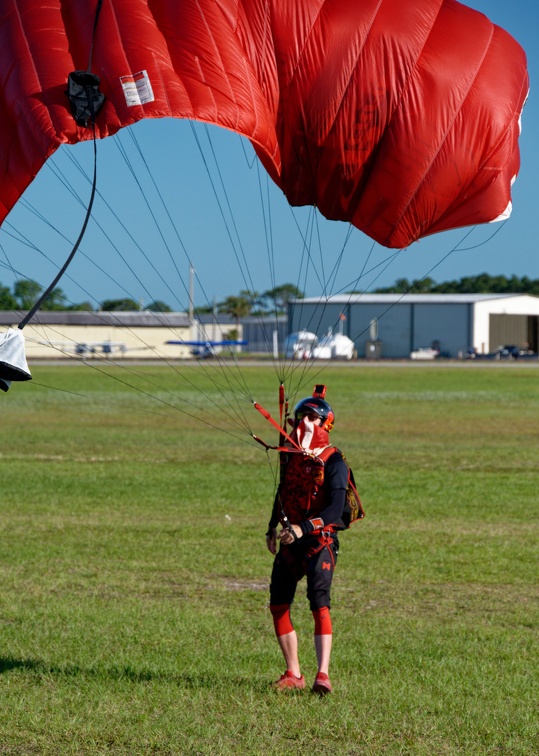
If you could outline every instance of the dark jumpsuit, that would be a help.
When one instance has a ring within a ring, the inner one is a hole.
[[[312,611],[325,607],[330,607],[330,590],[338,553],[339,544],[336,531],[344,527],[342,518],[348,481],[348,468],[340,452],[336,450],[327,460],[324,466],[324,481],[309,502],[300,484],[293,492],[293,499],[281,494],[286,486],[294,487],[294,481],[290,479],[289,470],[284,471],[283,479],[277,493],[269,527],[275,528],[282,516],[281,505],[284,497],[284,510],[291,523],[299,525],[305,535],[289,545],[281,544],[273,565],[270,589],[270,605],[291,604],[295,596],[297,584],[302,577],[307,576],[307,595]]]

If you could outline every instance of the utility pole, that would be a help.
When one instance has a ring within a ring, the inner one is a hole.
[[[193,325],[194,321],[194,280],[195,270],[192,264],[190,262],[189,269],[189,310],[188,314],[191,325]]]

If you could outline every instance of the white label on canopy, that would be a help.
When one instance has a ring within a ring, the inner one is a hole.
[[[126,101],[127,107],[138,106],[154,101],[155,99],[152,87],[146,69],[137,73],[120,77],[120,79]]]

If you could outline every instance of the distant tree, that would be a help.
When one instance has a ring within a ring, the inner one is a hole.
[[[101,307],[102,311],[140,311],[141,308],[139,303],[129,298],[123,298],[125,299],[106,300],[102,302]]]
[[[408,291],[426,293],[443,293],[447,294],[456,293],[468,294],[509,293],[524,293],[539,295],[539,279],[533,280],[526,276],[520,278],[514,274],[509,278],[503,275],[493,276],[485,272],[476,276],[465,276],[458,280],[447,281],[438,284],[428,277],[420,280],[415,280],[410,283],[407,279],[398,279],[393,286],[375,289],[375,293],[404,293]]]
[[[217,305],[218,312],[229,315],[235,319],[237,326],[242,317],[247,317],[251,311],[251,302],[245,297],[240,295],[238,296],[229,296],[222,302]]]
[[[172,309],[164,302],[160,300],[156,300],[147,305],[146,309],[152,312],[161,312],[165,313],[172,312]]]
[[[284,313],[287,309],[288,302],[294,299],[303,299],[305,294],[296,286],[290,283],[286,283],[275,287],[263,293],[263,298],[271,303],[271,312]]]
[[[410,293],[430,293],[433,289],[436,284],[434,280],[429,277],[427,277],[420,279],[414,279],[411,285],[410,289]]]
[[[12,294],[9,288],[1,284],[0,285],[0,310],[13,310],[18,309],[18,303],[16,299]]]
[[[413,284],[406,278],[400,278],[392,285],[387,287],[383,287],[375,289],[374,293],[407,293],[411,289]]]
[[[45,311],[53,311],[66,310],[67,308],[66,304],[67,300],[61,288],[57,287],[47,296],[41,305],[41,309]]]
[[[263,314],[265,299],[263,295],[256,291],[253,291],[246,289],[240,291],[240,296],[248,300],[250,304],[250,314]]]
[[[87,301],[82,301],[84,302],[72,304],[66,309],[70,311],[82,311],[93,312],[95,309],[91,302]]]
[[[212,314],[214,311],[214,307],[211,305],[205,304],[207,305],[195,305],[194,309],[196,314]]]
[[[43,290],[42,286],[36,282],[30,279],[25,279],[15,282],[13,289],[13,293],[17,301],[19,307],[24,310],[30,309],[34,304]]]
[[[239,331],[237,328],[233,328],[228,331],[223,333],[223,339],[226,340],[238,340],[239,338]]]

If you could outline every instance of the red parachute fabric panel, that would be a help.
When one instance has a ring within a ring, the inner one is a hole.
[[[494,220],[509,209],[511,183],[519,169],[519,119],[528,90],[525,54],[517,42],[481,14],[453,0],[388,0],[336,1],[308,3],[310,11],[296,18],[287,3],[274,4],[274,31],[277,61],[284,59],[290,27],[303,42],[295,47],[286,66],[280,64],[281,110],[277,130],[283,166],[281,182],[291,204],[315,204],[327,218],[350,221],[383,245],[400,248],[429,233]]]
[[[268,48],[269,26],[257,23],[265,14],[265,2],[236,3],[211,0],[103,0],[92,57],[92,72],[99,76],[106,103],[96,119],[97,137],[105,137],[144,118],[175,117],[197,119],[237,131],[259,144],[280,171],[275,130],[277,100],[265,94],[278,92],[275,69],[259,51]],[[92,139],[92,130],[76,125],[65,92],[69,72],[87,69],[97,0],[50,0],[44,5],[31,0],[0,0],[0,107],[2,115],[0,138],[0,218],[1,222],[48,157],[62,144]]]
[[[143,118],[175,117],[196,119],[228,128],[250,138],[267,170],[292,205],[315,204],[327,218],[351,222],[384,246],[402,247],[425,235],[452,228],[494,220],[509,210],[511,184],[519,169],[519,119],[528,89],[525,53],[511,37],[481,14],[453,0],[308,0],[103,0],[92,57],[92,72],[99,76],[106,101],[96,120],[98,137],[105,137]],[[48,0],[46,5],[30,0],[0,0],[0,222],[58,145],[92,138],[91,130],[75,125],[65,93],[68,73],[88,66],[97,0]]]

